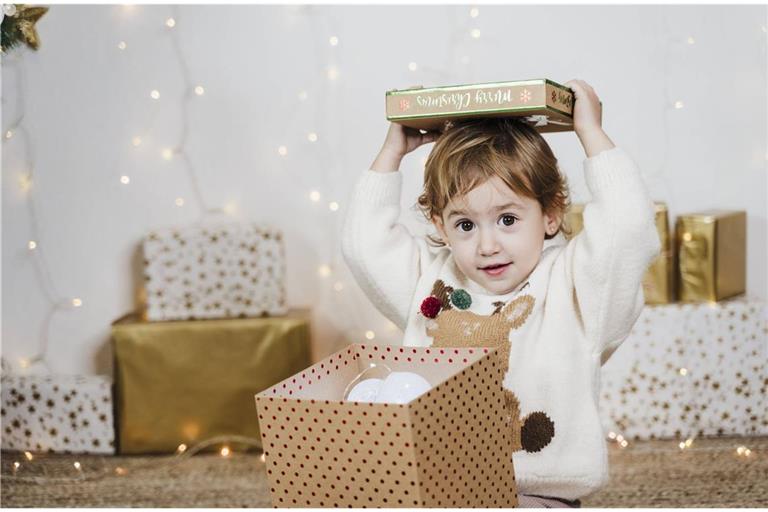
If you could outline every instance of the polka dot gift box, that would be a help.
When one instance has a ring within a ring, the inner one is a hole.
[[[255,396],[273,505],[277,507],[386,507],[514,507],[518,503],[512,459],[511,428],[503,405],[502,370],[493,348],[421,348],[354,344]],[[379,403],[342,400],[349,385],[372,364],[384,365],[393,372],[413,372],[426,379],[432,388],[407,403]]]
[[[2,377],[2,450],[111,454],[115,453],[114,442],[112,381],[108,376],[10,375]]]
[[[158,230],[148,234],[143,243],[146,308],[146,319],[151,321],[249,317],[265,315],[278,316],[288,312],[285,300],[285,255],[281,231],[250,224],[229,224],[220,226],[192,226],[181,229]]]

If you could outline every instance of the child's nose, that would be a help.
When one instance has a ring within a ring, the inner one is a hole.
[[[497,239],[493,230],[480,230],[479,248],[480,255],[485,256],[490,256],[497,253],[499,250],[499,245]]]

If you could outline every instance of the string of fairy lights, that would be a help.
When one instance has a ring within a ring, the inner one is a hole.
[[[196,454],[212,446],[221,445],[216,451],[219,457],[223,459],[231,459],[237,452],[232,446],[261,448],[260,442],[250,437],[234,435],[212,437],[189,447],[183,443],[179,445],[173,455],[139,465],[128,467],[124,464],[116,463],[105,463],[105,457],[97,458],[101,463],[99,468],[91,470],[78,460],[72,462],[71,476],[48,477],[47,457],[27,451],[23,452],[24,459],[16,459],[6,465],[11,469],[9,473],[3,473],[2,478],[10,481],[39,484],[68,483],[87,481],[97,481],[111,476],[122,477],[144,471],[161,471],[172,470]],[[262,464],[266,463],[266,455],[262,452],[257,458]]]
[[[22,147],[24,158],[24,171],[19,174],[17,182],[20,192],[24,194],[29,215],[30,233],[26,248],[34,265],[39,284],[49,306],[41,326],[40,341],[36,352],[17,361],[23,370],[38,362],[51,371],[47,359],[51,323],[56,314],[81,308],[86,302],[80,297],[60,293],[49,271],[45,256],[47,247],[41,234],[35,200],[36,169],[34,163],[33,141],[25,124],[25,108],[26,72],[20,51],[3,57],[4,73],[13,70],[16,84],[16,117],[3,131],[3,144],[17,144]],[[237,208],[235,202],[212,208],[206,201],[201,190],[198,171],[188,152],[189,108],[206,93],[205,85],[194,80],[180,43],[177,26],[184,21],[180,6],[171,6],[171,14],[162,21],[175,55],[184,84],[184,91],[181,97],[181,135],[176,144],[161,149],[159,157],[166,161],[180,160],[184,165],[201,217],[213,213],[235,215]],[[326,86],[344,79],[338,49],[346,43],[334,30],[326,29],[326,34],[314,36],[316,40],[324,40],[323,45],[313,45],[316,51],[323,46],[328,53],[317,58],[331,63],[324,66],[319,93],[310,95],[311,88],[299,89],[295,96],[299,107],[312,103],[314,99],[338,94],[337,88]],[[459,46],[462,41],[477,41],[487,36],[482,32],[480,8],[461,8],[457,26],[450,34],[445,69],[454,69],[472,64],[471,54]],[[274,150],[278,160],[286,161],[298,131],[308,143],[317,144],[330,138],[331,128],[322,124],[330,117],[319,102],[314,102],[315,119],[311,129],[293,130],[292,123],[300,109],[293,109],[284,126],[284,140]],[[233,443],[257,446],[257,440],[235,436],[226,436],[205,440],[189,448],[183,443],[165,464],[169,467],[214,444],[223,444],[218,453],[225,458],[231,456]],[[323,187],[312,188],[307,194],[308,200],[319,205],[324,202],[328,212],[335,213],[342,209],[338,192],[331,189],[332,185],[343,180],[332,180],[330,173],[325,173]],[[329,284],[326,288],[338,294],[347,288],[347,281],[334,269],[343,267],[338,259],[338,251],[332,251],[317,269],[317,274]],[[345,302],[346,309],[357,308],[358,314],[347,315],[348,321],[355,324],[344,330],[346,335],[354,339],[362,334],[368,341],[377,338],[376,330],[362,327],[364,302],[352,299]],[[664,150],[659,172],[664,172],[669,158],[668,140],[670,111],[679,111],[685,107],[683,99],[671,97],[666,81],[664,87]],[[428,77],[443,81],[453,76],[448,71],[412,60],[403,64],[415,84]],[[41,483],[54,481],[44,475],[34,475],[28,471],[38,456],[26,450],[23,459],[13,461],[11,477]],[[86,474],[81,463],[75,461],[73,480],[101,478],[112,474],[122,476],[129,473],[129,469],[119,466]],[[313,8],[290,6],[290,10],[295,14],[308,17],[313,30],[318,27],[317,17]],[[692,35],[684,39],[668,41],[665,53],[665,69],[668,73],[670,44],[693,47],[696,42]],[[629,447],[629,441],[620,433],[610,431],[607,436],[622,449]],[[691,435],[677,445],[681,451],[693,449],[695,436]],[[150,101],[158,102],[167,95],[156,89],[149,89],[147,96]],[[326,169],[340,168],[329,150],[324,155]],[[748,458],[754,452],[742,445],[735,449],[737,456]],[[138,148],[145,142],[141,134],[131,137],[131,145]],[[681,379],[690,378],[690,370],[683,367],[676,370]],[[129,41],[120,40],[117,44],[118,51],[129,49]],[[120,174],[120,184],[129,185],[132,178],[127,174]],[[183,196],[174,199],[175,206],[182,207],[188,203]],[[9,372],[10,366],[3,358],[3,373]],[[388,321],[386,329],[396,330],[395,325]],[[320,150],[328,150],[329,146],[319,144]]]

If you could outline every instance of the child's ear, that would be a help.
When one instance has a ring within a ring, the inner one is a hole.
[[[554,236],[557,232],[561,224],[562,220],[562,214],[558,212],[550,212],[545,214],[544,215],[544,224],[545,232],[549,237]]]
[[[448,245],[447,235],[445,230],[443,221],[441,217],[433,214],[432,219],[432,224],[436,227],[437,231],[443,242],[444,242]]]

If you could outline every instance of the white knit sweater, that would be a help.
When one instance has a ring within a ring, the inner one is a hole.
[[[436,280],[469,293],[472,301],[469,311],[482,315],[492,315],[495,303],[530,294],[534,306],[523,325],[510,330],[509,369],[502,384],[519,398],[521,418],[535,411],[544,412],[554,425],[554,435],[540,451],[515,451],[513,458],[519,493],[577,499],[598,489],[608,478],[606,445],[598,414],[600,364],[626,339],[644,304],[641,283],[644,272],[661,248],[654,220],[654,209],[635,163],[618,147],[584,160],[585,179],[592,196],[583,213],[583,231],[567,243],[562,234],[545,243],[540,260],[525,284],[505,296],[495,296],[465,277],[454,263],[449,249],[434,250],[421,238],[414,237],[399,223],[401,183],[401,172],[383,173],[366,170],[353,191],[343,231],[343,255],[360,286],[383,314],[404,330],[404,346],[432,346],[433,340],[426,332],[431,321],[420,312],[421,302],[431,294]]]

